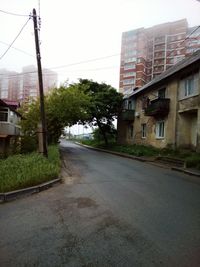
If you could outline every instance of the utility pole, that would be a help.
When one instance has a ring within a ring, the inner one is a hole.
[[[41,61],[40,50],[38,34],[38,28],[36,11],[37,10],[33,9],[33,17],[34,31],[35,39],[36,55],[38,71],[39,90],[40,96],[40,109],[41,127],[41,135],[42,151],[40,151],[44,156],[48,157],[47,144],[46,124],[44,101],[43,85],[42,72]],[[39,137],[40,139],[40,135],[39,133]],[[40,140],[39,141],[40,143]]]

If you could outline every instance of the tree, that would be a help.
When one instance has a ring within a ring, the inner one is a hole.
[[[78,84],[76,84],[81,93],[83,91],[89,98],[89,104],[86,108],[86,112],[87,116],[83,121],[83,123],[87,123],[91,126],[98,126],[99,129],[104,139],[105,145],[108,145],[108,135],[112,130],[113,122],[117,117],[119,113],[121,107],[122,101],[122,94],[118,93],[113,87],[104,83],[100,84],[91,80],[84,79],[80,79]]]
[[[46,99],[46,113],[47,121],[48,139],[50,143],[57,141],[61,134],[64,127],[66,126],[70,126],[77,123],[77,122],[86,118],[86,114],[85,110],[89,103],[89,97],[79,90],[77,86],[73,85],[69,85],[68,87],[62,86],[58,89],[55,89]]]
[[[113,130],[112,123],[117,116],[122,103],[122,95],[117,92],[113,87],[104,83],[100,84],[89,80],[80,79],[78,83],[64,85],[57,89],[54,89],[49,95],[45,97],[45,104],[47,128],[48,143],[53,143],[57,142],[65,126],[70,126],[79,122],[93,126],[98,126],[99,130],[100,130],[106,145],[108,144],[108,136]],[[38,124],[40,120],[39,105],[39,101],[35,100],[28,104],[24,104],[21,109],[21,112],[24,119],[21,124],[23,133],[28,136],[36,139]]]
[[[86,119],[87,115],[85,111],[89,103],[89,97],[85,93],[80,91],[75,85],[66,87],[64,85],[57,89],[54,89],[49,95],[45,97],[45,107],[47,127],[47,133],[48,143],[56,143],[61,134],[64,127],[66,126],[70,126],[76,123],[80,120]],[[37,130],[40,119],[39,105],[39,101],[37,100],[24,104],[20,109],[23,119],[21,123],[23,134],[28,137],[37,138]]]

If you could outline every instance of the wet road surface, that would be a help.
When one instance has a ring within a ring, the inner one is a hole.
[[[174,171],[100,152],[90,150],[69,142],[61,141],[61,151],[63,162],[62,174],[63,178],[63,183],[48,190],[31,196],[8,203],[0,205],[0,266],[53,266],[96,267],[117,266],[121,267],[146,266],[166,266],[195,267],[200,266],[200,180]]]

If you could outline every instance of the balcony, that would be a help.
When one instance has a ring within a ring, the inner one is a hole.
[[[20,126],[18,126],[12,123],[6,122],[0,122],[0,135],[11,135],[11,136],[15,135],[16,136],[20,135]]]
[[[122,120],[127,121],[133,121],[135,117],[135,110],[132,110],[124,109],[121,114],[121,116]]]
[[[166,98],[158,98],[153,100],[152,100],[145,110],[145,115],[148,116],[162,117],[168,115],[169,111],[169,107],[170,99]]]

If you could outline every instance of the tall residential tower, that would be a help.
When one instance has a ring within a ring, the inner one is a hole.
[[[124,32],[122,35],[121,54],[120,71],[120,85],[119,83],[120,92],[127,94],[131,93],[135,89],[141,87],[170,67],[187,56],[191,54],[200,48],[200,29],[196,27],[188,28],[188,24],[186,19],[160,24],[146,29],[144,28],[140,28],[135,30]]]

